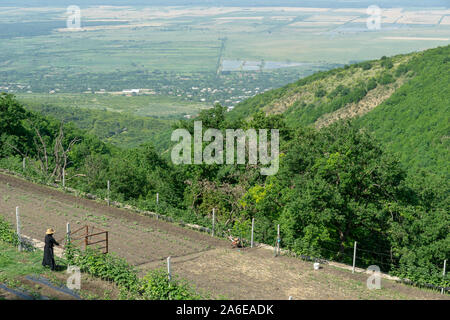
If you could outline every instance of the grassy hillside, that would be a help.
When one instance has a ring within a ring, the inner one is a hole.
[[[324,72],[319,72],[281,88],[270,91],[240,103],[230,114],[230,118],[248,117],[257,111],[262,110],[269,114],[276,114],[285,113],[288,123],[292,126],[312,124],[324,115],[345,107],[353,103],[357,103],[370,93],[377,92],[381,96],[392,86],[402,84],[407,76],[405,66],[413,55],[400,55],[394,57],[360,63]]]
[[[449,278],[442,276],[443,261],[448,258],[450,246],[448,203],[449,185],[445,175],[448,171],[446,138],[448,134],[448,76],[449,46],[423,52],[366,62],[314,75],[283,88],[269,92],[243,103],[231,113],[219,106],[201,111],[198,118],[178,123],[181,128],[193,129],[193,120],[202,120],[205,128],[218,128],[224,132],[229,128],[257,128],[280,129],[281,134],[279,172],[273,176],[262,176],[258,165],[175,165],[147,144],[135,149],[125,150],[104,143],[69,124],[61,128],[59,122],[34,112],[27,112],[12,95],[0,94],[0,167],[19,172],[38,181],[60,183],[64,173],[67,186],[105,198],[107,181],[111,182],[111,199],[133,205],[141,209],[167,215],[185,223],[196,223],[210,228],[212,208],[216,208],[215,225],[218,231],[228,230],[237,235],[249,235],[253,217],[257,223],[255,241],[273,245],[277,240],[277,225],[280,225],[281,246],[302,255],[351,263],[354,241],[360,250],[358,268],[376,264],[383,270],[418,283],[449,287]],[[426,166],[437,174],[431,175],[415,170],[419,166]],[[65,169],[62,154],[70,146],[69,162]],[[363,116],[355,121],[334,121],[358,115]],[[64,130],[64,140],[59,133]],[[23,166],[24,155],[27,166]]]
[[[283,114],[288,126],[292,128],[307,125],[313,125],[320,128],[340,119],[360,117],[359,124],[371,131],[392,151],[398,153],[404,165],[410,168],[427,167],[436,172],[448,172],[448,145],[449,127],[448,120],[450,96],[449,85],[449,66],[450,46],[446,46],[419,52],[391,57],[383,57],[379,60],[369,61],[318,73],[281,88],[264,93],[241,103],[229,115],[229,119],[249,118],[256,112],[261,110],[268,114]]]
[[[426,51],[418,55],[411,61],[410,66],[416,76],[401,87],[388,99],[371,112],[358,120],[361,126],[370,129],[383,143],[390,150],[398,154],[400,160],[413,170],[425,167],[431,168],[448,177],[450,170],[449,164],[450,108],[450,46]]]

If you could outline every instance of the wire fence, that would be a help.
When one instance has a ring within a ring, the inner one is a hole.
[[[381,272],[399,274],[397,271],[401,269],[402,265],[399,257],[394,254],[393,249],[387,246],[383,247],[371,244],[367,247],[365,243],[357,245],[351,246],[349,244],[343,245],[335,241],[327,241],[321,240],[314,246],[303,251],[291,252],[289,248],[282,247],[283,243],[282,241],[278,250],[277,248],[278,240],[272,240],[268,242],[273,244],[274,255],[280,254],[280,252],[289,252],[298,257],[304,260],[323,263],[334,262],[342,263],[357,268],[368,269],[369,266],[378,266]],[[448,284],[448,279],[445,268],[446,260],[440,266],[437,262],[429,268],[429,277],[436,279],[442,279],[439,283]],[[447,285],[438,285],[424,282],[423,280],[419,282],[415,282],[408,279],[403,279],[399,277],[399,281],[408,284],[416,286],[439,290],[443,293],[450,293],[450,287]],[[258,239],[255,235],[269,234],[273,237],[277,234],[276,227],[274,225],[272,231],[256,232],[259,224],[255,223],[255,233],[252,237]],[[251,238],[251,230],[245,233],[250,234],[249,238]],[[243,243],[249,243],[244,238]]]

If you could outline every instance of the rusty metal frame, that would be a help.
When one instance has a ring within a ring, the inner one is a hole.
[[[91,232],[94,232],[94,228],[95,229],[99,230],[99,232],[89,234],[89,227],[90,226],[86,225],[72,232],[71,233],[71,241],[78,241],[82,240],[84,243],[84,249],[86,250],[89,245],[92,245],[105,242],[105,246],[98,248],[103,250],[104,249],[105,254],[109,252],[109,232],[100,228],[95,228],[93,225],[91,228]],[[94,242],[90,241],[90,238],[104,234],[106,238]],[[73,239],[72,235],[84,230],[84,234],[78,237],[74,238]],[[61,240],[64,241],[65,239]]]

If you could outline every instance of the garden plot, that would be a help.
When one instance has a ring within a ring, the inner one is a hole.
[[[45,187],[32,185],[33,190],[23,190],[24,181],[8,177],[7,183],[3,181],[0,185],[0,214],[6,217],[8,221],[15,225],[15,207],[19,206],[23,234],[39,240],[44,238],[46,229],[51,227],[56,230],[55,238],[59,240],[65,237],[66,223],[70,222],[72,231],[86,225],[109,231],[109,250],[125,258],[132,264],[140,264],[152,261],[164,259],[169,256],[180,256],[208,250],[214,244],[214,240],[206,235],[194,231],[182,229],[182,233],[175,231],[173,225],[115,208],[110,208],[89,200],[76,198],[55,190],[47,192]],[[67,201],[67,197],[71,197],[73,202]],[[204,242],[197,240],[204,238]]]
[[[274,257],[273,251],[262,248],[231,249],[228,241],[162,221],[132,212],[107,206],[94,201],[76,197],[51,188],[33,184],[18,178],[0,173],[0,214],[15,225],[15,207],[19,205],[23,233],[37,239],[42,239],[48,226],[56,229],[55,239],[64,237],[66,223],[70,222],[73,230],[86,224],[109,231],[110,251],[116,253],[138,267],[142,274],[149,270],[166,267],[166,257],[171,256],[173,274],[187,280],[203,292],[210,294],[212,298],[247,299],[288,299],[290,295],[295,299],[448,299],[449,295],[442,295],[437,292],[423,290],[382,279],[382,290],[370,290],[366,288],[367,274],[352,274],[349,270],[338,269],[330,265],[323,265],[320,270],[314,270],[312,263],[285,256]],[[6,293],[0,291],[0,297],[5,297]]]

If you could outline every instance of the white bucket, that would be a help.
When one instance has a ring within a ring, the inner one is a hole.
[[[314,263],[314,270],[319,270],[320,268],[320,263]]]

